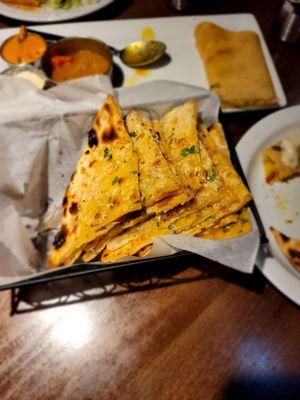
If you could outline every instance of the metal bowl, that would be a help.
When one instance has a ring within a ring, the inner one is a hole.
[[[111,78],[112,70],[112,54],[110,49],[105,43],[100,40],[86,37],[71,37],[60,40],[49,47],[44,54],[41,60],[41,67],[47,76],[52,79],[52,66],[51,61],[52,57],[65,55],[63,56],[71,55],[81,50],[88,50],[102,55],[108,60],[109,64],[107,70],[103,73]]]
[[[12,38],[20,36],[17,34],[9,37],[3,42],[0,48],[0,54],[4,61],[8,64],[12,66],[17,66],[34,65],[41,60],[42,56],[38,57],[36,60],[28,62],[14,63],[11,62],[6,59],[3,54],[3,50],[7,44]],[[28,32],[28,35],[33,36],[37,36],[44,41],[47,50],[48,45],[47,42],[41,35],[33,33]]]

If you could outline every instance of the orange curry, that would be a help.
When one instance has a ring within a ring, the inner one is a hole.
[[[108,71],[110,63],[106,57],[98,53],[87,50],[80,50],[70,55],[63,55],[53,56],[51,59],[52,70],[51,74],[51,78],[57,82],[62,82],[68,80],[95,74],[104,74]]]
[[[44,39],[40,36],[35,34],[27,33],[25,26],[21,26],[19,34],[8,39],[4,45],[2,49],[2,56],[8,63],[13,64],[26,64],[34,62],[39,59],[43,55],[46,50],[47,45]]]

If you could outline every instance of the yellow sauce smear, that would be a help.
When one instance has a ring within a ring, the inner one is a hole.
[[[138,70],[138,68],[134,70],[134,74],[139,77],[146,77],[150,75],[150,71],[147,69],[143,69],[139,68]]]
[[[109,68],[109,62],[106,57],[100,54],[87,50],[81,50],[77,52],[70,55],[60,56],[56,56],[51,59],[52,66],[52,70],[51,77],[57,82],[62,82],[68,80],[86,76],[91,75],[99,74],[103,74],[107,72]]]
[[[39,59],[44,53],[46,49],[46,44],[44,40],[40,37],[36,35],[28,34],[24,40],[20,41],[19,36],[14,36],[9,39],[4,46],[2,50],[2,57],[8,62],[12,64],[25,64],[33,62]]]
[[[133,70],[133,75],[125,78],[124,85],[126,87],[137,85],[139,78],[149,77],[147,76],[151,75],[151,71],[149,69],[141,68],[137,68]],[[149,26],[147,26],[142,29],[141,34],[141,38],[144,42],[145,41],[155,40],[155,33],[153,29]]]
[[[155,39],[155,35],[154,31],[151,27],[147,26],[143,28],[141,34],[141,39],[144,41],[148,41],[153,40]]]

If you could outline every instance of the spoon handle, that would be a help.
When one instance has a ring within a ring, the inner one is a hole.
[[[107,45],[111,52],[113,56],[117,56],[120,57],[121,51],[109,45]]]

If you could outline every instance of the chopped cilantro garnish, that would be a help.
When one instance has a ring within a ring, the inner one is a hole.
[[[210,175],[208,171],[205,171],[205,175],[206,181],[214,181],[216,179],[217,173],[214,167],[213,167],[211,171],[211,173]]]
[[[132,131],[130,131],[129,134],[131,137],[136,137],[137,136],[136,132]]]
[[[183,148],[181,152],[181,155],[186,158],[189,153],[189,148],[187,147],[185,148]]]
[[[198,153],[198,152],[195,145],[192,145],[190,148],[188,147],[183,148],[181,152],[181,155],[186,158],[188,154],[193,154]]]
[[[175,227],[174,226],[170,224],[168,227],[169,230],[171,230]]]
[[[212,89],[219,88],[221,85],[219,83],[215,83],[211,85],[210,86],[211,91]]]
[[[118,183],[119,181],[119,177],[115,177],[112,182],[112,185],[114,185]]]
[[[196,149],[195,145],[192,145],[189,150],[189,153],[192,154],[193,154],[197,153],[197,149]]]
[[[107,148],[105,148],[104,151],[104,158],[108,158],[107,159],[109,162],[112,158],[112,156],[109,152],[109,149]]]

